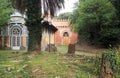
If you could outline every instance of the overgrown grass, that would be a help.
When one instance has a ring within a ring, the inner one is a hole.
[[[57,77],[64,78],[96,78],[96,76],[93,71],[94,66],[93,65],[93,60],[91,58],[92,56],[88,54],[79,54],[81,53],[74,55],[68,55],[67,52],[67,46],[57,46],[58,52],[55,53],[43,52],[42,53],[37,55],[31,54],[27,54],[21,55],[26,51],[19,51],[19,54],[13,53],[17,51],[6,50],[8,51],[0,51],[0,77],[3,78],[53,78]]]
[[[66,54],[68,51],[68,46],[59,46],[57,47],[58,51],[58,52]],[[80,55],[91,56],[96,56],[96,54],[90,53],[86,52],[88,53],[85,52],[77,51],[75,53],[76,55]]]
[[[68,49],[68,46],[57,46],[57,51],[60,53],[65,53],[63,54],[67,53]]]

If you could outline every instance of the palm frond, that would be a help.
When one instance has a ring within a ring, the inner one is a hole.
[[[54,15],[60,8],[64,7],[64,0],[44,0],[43,3],[44,14],[45,13],[50,13],[53,17]]]
[[[54,15],[60,8],[64,7],[64,0],[40,0],[38,4],[35,5],[38,6],[39,6],[39,10],[42,10],[43,8],[44,14],[48,14],[49,12],[53,17]],[[25,3],[26,3],[31,0],[11,0],[13,4],[13,7],[19,11],[19,12],[24,13],[26,9]],[[42,12],[43,11],[38,11],[41,12]],[[39,13],[41,14],[43,13]],[[34,8],[34,7],[33,6],[33,8]]]

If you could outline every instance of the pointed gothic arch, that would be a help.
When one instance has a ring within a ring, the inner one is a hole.
[[[22,34],[22,30],[23,32],[22,27],[22,26],[18,24],[16,24],[11,27],[9,33],[10,31],[10,45],[12,49],[20,49],[22,42],[21,43]]]
[[[69,45],[70,41],[69,34],[68,32],[64,32],[63,35],[63,45]]]

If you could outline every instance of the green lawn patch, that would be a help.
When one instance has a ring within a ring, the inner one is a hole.
[[[93,61],[92,59],[88,59],[92,57],[90,54],[90,56],[86,54],[81,53],[83,54],[68,55],[67,52],[67,46],[57,46],[58,51],[56,53],[46,52],[42,52],[42,53],[37,55],[31,54],[25,54],[24,55],[25,51],[18,51],[19,53],[17,54],[13,52],[17,52],[15,51],[8,50],[3,51],[5,50],[0,51],[0,77],[3,78],[96,78],[96,76],[93,71]]]

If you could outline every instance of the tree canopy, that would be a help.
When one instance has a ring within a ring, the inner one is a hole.
[[[78,19],[79,13],[78,6],[75,10],[74,8],[73,14],[72,12],[69,18],[70,22],[70,26],[71,26],[73,30],[77,32],[78,30],[76,27],[78,23]]]
[[[11,2],[8,0],[0,0],[0,27],[5,25],[8,24],[9,19],[10,17],[11,12],[12,14],[13,9],[11,5]]]
[[[105,47],[109,47],[110,45],[114,46],[118,44],[120,40],[120,27],[118,26],[119,22],[118,18],[116,14],[116,10],[114,6],[113,6],[109,0],[81,0],[79,4],[78,11],[77,9],[78,13],[78,16],[74,19],[76,19],[75,24],[76,24],[75,28],[79,33],[79,39],[81,39],[81,38],[92,44],[101,46]],[[73,15],[76,13],[75,11]]]
[[[57,18],[60,19],[69,19],[71,15],[71,12],[68,12],[60,14]]]
[[[117,10],[119,15],[120,15],[120,0],[110,0]]]

